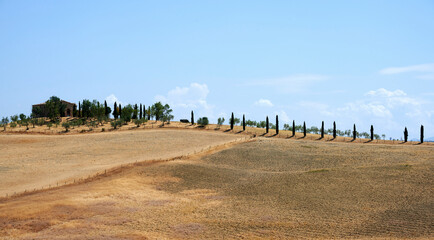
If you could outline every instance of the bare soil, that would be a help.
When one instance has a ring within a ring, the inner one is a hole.
[[[168,162],[150,162],[81,184],[73,185],[6,200],[0,201],[0,236],[5,239],[224,239],[256,239],[260,238],[287,239],[340,238],[353,239],[434,239],[434,202],[433,193],[434,147],[427,145],[398,145],[341,143],[287,139],[260,138],[255,141],[240,144],[204,155]],[[117,149],[119,156],[127,153]]]

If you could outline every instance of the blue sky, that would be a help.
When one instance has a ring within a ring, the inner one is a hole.
[[[434,135],[434,1],[428,1],[22,1],[0,1],[0,117],[23,112],[29,115],[32,104],[43,102],[53,95],[74,103],[83,99],[116,100],[124,103],[142,103],[147,105],[159,100],[170,104],[174,110],[176,120],[189,117],[190,111],[194,110],[197,116],[207,116],[213,121],[223,115],[227,120],[232,111],[238,116],[244,113],[248,119],[259,120],[279,114],[281,122],[306,121],[308,126],[319,126],[322,120],[326,121],[326,127],[331,127],[334,120],[340,129],[350,129],[355,122],[360,131],[367,131],[372,123],[378,133],[385,133],[388,137],[401,138],[404,125],[409,128],[410,138],[418,138],[420,124],[424,124],[427,138]]]

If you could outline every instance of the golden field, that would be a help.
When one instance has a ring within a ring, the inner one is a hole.
[[[0,236],[4,239],[219,239],[310,239],[314,238],[385,239],[393,238],[434,239],[434,203],[433,192],[434,148],[432,144],[392,144],[339,141],[316,140],[318,136],[287,138],[285,131],[280,137],[260,136],[260,130],[248,129],[249,133],[225,132],[226,127],[214,132],[215,126],[209,126],[209,130],[197,130],[187,127],[152,129],[136,129],[86,134],[56,134],[52,135],[30,134],[0,134],[0,188],[3,194],[15,189],[29,189],[34,185],[39,187],[94,175],[108,168],[113,170],[84,181],[13,197],[3,198],[0,202]]]

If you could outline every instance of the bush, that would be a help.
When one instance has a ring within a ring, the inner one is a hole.
[[[209,124],[209,121],[207,117],[201,117],[203,118],[199,118],[197,122],[200,126],[205,126]]]
[[[10,125],[11,128],[15,128],[17,125],[17,123],[15,122],[11,122]]]
[[[70,127],[70,123],[66,122],[64,122],[62,123],[62,127],[66,128],[65,129],[65,132],[69,132],[68,131]]]

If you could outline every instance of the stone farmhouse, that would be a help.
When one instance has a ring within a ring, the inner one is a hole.
[[[48,117],[48,113],[45,107],[46,105],[46,103],[40,103],[42,104],[38,104],[32,105],[32,111],[36,116],[34,117]],[[73,117],[73,111],[76,107],[76,104],[61,100],[61,103],[65,105],[65,110],[62,114],[61,112],[61,117]]]

